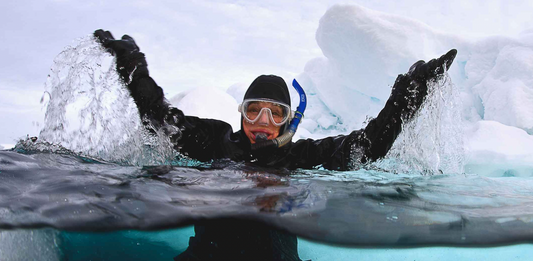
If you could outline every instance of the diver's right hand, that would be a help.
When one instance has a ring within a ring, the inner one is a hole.
[[[99,29],[94,32],[94,35],[98,41],[102,44],[102,46],[106,48],[108,52],[118,57],[122,57],[136,52],[139,52],[139,48],[136,44],[133,38],[127,35],[123,35],[121,40],[116,40],[113,36],[109,31],[105,31],[101,29]]]

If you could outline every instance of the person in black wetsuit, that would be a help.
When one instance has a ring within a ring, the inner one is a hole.
[[[427,82],[445,73],[452,63],[457,52],[453,49],[439,58],[427,62],[419,61],[412,65],[407,74],[398,75],[385,106],[376,118],[372,119],[364,129],[354,131],[347,135],[340,135],[317,140],[308,139],[291,142],[279,148],[273,147],[253,150],[251,145],[262,140],[274,139],[285,132],[290,118],[290,97],[286,83],[282,78],[272,75],[262,75],[253,81],[246,93],[240,108],[242,114],[241,129],[235,133],[228,123],[218,120],[187,116],[180,110],[171,106],[165,99],[162,88],[150,77],[144,55],[131,37],[124,35],[121,40],[115,40],[109,31],[98,30],[93,33],[103,46],[116,56],[118,73],[130,91],[145,125],[167,132],[176,149],[184,155],[203,162],[228,159],[239,162],[248,162],[262,167],[295,169],[300,168],[309,169],[321,166],[330,170],[347,170],[355,166],[374,161],[385,156],[400,132],[403,123],[411,119],[421,106],[428,92]],[[229,219],[225,219],[195,224],[195,237],[191,237],[188,249],[174,259],[178,260],[299,260],[296,237],[281,231],[277,231],[257,222]]]

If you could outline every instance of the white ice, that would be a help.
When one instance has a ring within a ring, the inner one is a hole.
[[[465,128],[465,148],[467,155],[467,163],[465,167],[467,173],[476,173],[485,175],[498,177],[505,176],[515,176],[528,177],[533,176],[533,137],[523,130],[515,127],[508,126],[496,121],[482,120],[471,124]]]
[[[364,127],[368,117],[374,117],[379,113],[390,93],[390,89],[397,75],[407,72],[411,64],[421,59],[428,61],[441,55],[453,48],[458,49],[458,55],[448,73],[460,92],[462,105],[458,108],[461,112],[464,128],[466,159],[466,172],[494,176],[506,174],[533,176],[533,30],[523,32],[519,37],[513,38],[498,36],[475,40],[466,39],[449,32],[440,32],[418,21],[405,17],[378,12],[356,5],[335,5],[328,10],[321,19],[316,34],[316,39],[324,55],[311,60],[306,65],[304,71],[297,78],[308,94],[308,110],[295,138],[316,138],[348,132]],[[231,100],[217,92],[213,95],[206,92],[189,91],[180,95],[183,101],[190,95],[195,95],[187,99],[200,102],[203,106],[181,103],[187,113],[209,117],[218,117],[231,123],[234,127],[238,125],[238,112],[232,108],[241,101],[248,84],[240,83],[230,87],[227,92],[237,101]],[[211,104],[207,110],[206,103],[201,101],[206,101]],[[293,108],[298,104],[293,99]],[[285,79],[289,84],[292,79]]]
[[[183,111],[185,115],[195,116],[202,118],[213,118],[222,120],[230,124],[235,131],[240,129],[240,117],[238,111],[238,104],[235,98],[225,92],[215,88],[204,87],[206,88],[197,88],[183,92],[175,96],[170,99],[171,104],[172,104]]]

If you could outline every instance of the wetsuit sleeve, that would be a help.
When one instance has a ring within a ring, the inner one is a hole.
[[[351,169],[356,165],[374,161],[385,156],[401,131],[402,124],[413,116],[420,107],[427,94],[427,82],[413,80],[409,74],[403,74],[398,76],[392,90],[391,94],[384,107],[376,118],[370,121],[368,125],[362,130],[354,131],[348,135],[342,135],[316,140],[311,139],[298,141],[294,143],[290,151],[290,156],[292,163],[289,168],[311,168],[319,166],[332,170],[346,170]]]
[[[149,75],[146,59],[144,54],[140,52],[135,52],[128,55],[117,57],[117,70],[121,78],[127,86],[133,99],[136,104],[143,122],[147,125],[147,121],[157,128],[163,125],[166,117],[169,111],[169,104],[165,99],[163,91]]]
[[[427,80],[419,81],[412,79],[410,75],[406,74],[398,76],[394,85],[390,96],[386,103],[385,107],[380,112],[377,117],[370,121],[368,125],[364,128],[362,135],[362,141],[360,145],[364,145],[364,156],[361,160],[362,164],[368,161],[374,161],[385,156],[402,130],[402,124],[410,120],[420,108],[427,94]]]
[[[179,128],[173,133],[167,133],[176,147],[181,152],[195,159],[206,161],[217,157],[221,157],[219,150],[215,150],[219,142],[228,135],[233,132],[231,126],[227,123],[222,121],[211,119],[202,119],[197,117],[187,116],[178,108],[171,107],[164,97],[163,89],[149,76],[146,59],[144,54],[140,52],[135,52],[128,55],[117,58],[117,69],[120,76],[126,85],[138,109],[143,122],[147,126],[151,128],[162,129],[166,132],[173,129],[166,127],[173,126]]]
[[[421,60],[412,65],[407,73],[398,76],[392,89],[391,94],[384,107],[376,118],[372,119],[366,127],[359,131],[355,131],[346,136],[331,137],[317,141],[309,140],[296,143],[293,151],[301,157],[307,157],[312,160],[296,160],[296,167],[309,168],[320,164],[328,169],[341,170],[349,169],[356,165],[378,160],[387,154],[402,129],[402,124],[410,120],[420,108],[428,93],[427,83],[441,77],[450,67],[457,54],[457,50],[453,49],[437,59],[433,59],[426,63]]]
[[[312,139],[300,140],[293,144],[290,149],[287,162],[289,163],[287,167],[291,169],[301,168],[306,169],[310,169],[318,167],[323,167],[330,170],[347,170],[351,168],[351,151],[352,145],[359,143],[362,131],[355,131],[348,135],[341,135],[315,140]]]

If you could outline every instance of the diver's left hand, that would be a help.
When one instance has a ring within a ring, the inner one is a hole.
[[[437,59],[433,59],[426,63],[422,60],[417,62],[411,66],[409,70],[408,75],[415,80],[420,81],[426,81],[435,77],[443,74],[449,69],[455,58],[457,54],[457,49],[452,49]]]

